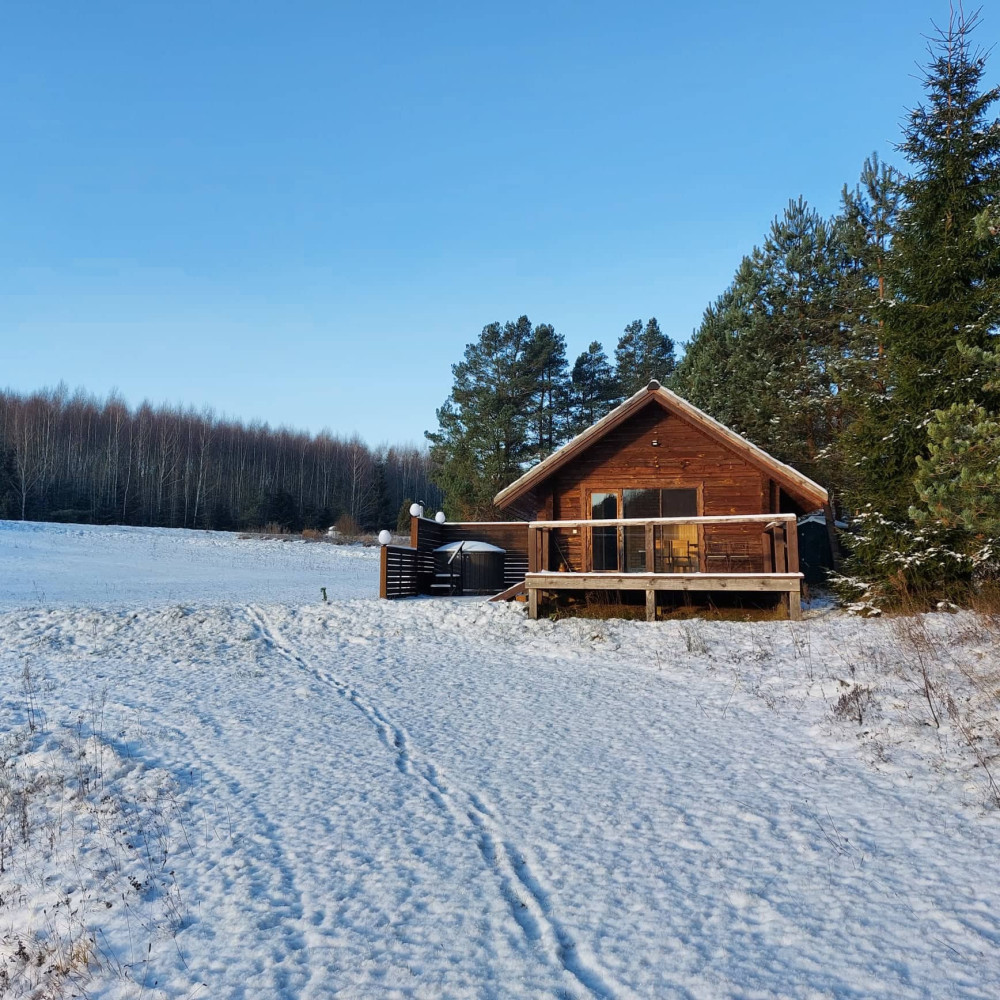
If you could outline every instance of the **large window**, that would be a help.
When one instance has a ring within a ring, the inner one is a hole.
[[[623,494],[624,518],[657,517],[698,517],[698,506],[697,489],[689,488],[671,488],[669,489],[624,489]]]
[[[627,572],[694,572],[698,570],[698,530],[696,525],[657,525],[653,530],[653,565],[647,565],[648,559],[645,528],[641,526],[626,526],[624,542],[625,566]],[[693,517],[698,515],[698,489],[688,488],[671,488],[667,489],[623,489],[623,517],[628,518]]]
[[[593,571],[642,573],[697,572],[699,568],[699,538],[697,524],[654,525],[652,559],[650,563],[645,525],[596,527],[591,528],[592,566]],[[625,489],[620,492],[597,492],[590,494],[590,516],[592,520],[624,518],[682,518],[698,516],[698,490],[694,488],[653,488],[649,489]]]

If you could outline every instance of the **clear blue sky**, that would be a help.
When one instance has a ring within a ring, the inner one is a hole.
[[[168,401],[315,431],[358,432],[369,441],[420,441],[451,386],[450,366],[487,322],[527,315],[566,334],[572,358],[596,338],[610,350],[628,320],[655,315],[674,339],[683,340],[788,199],[802,195],[824,212],[834,212],[842,188],[873,149],[889,159],[906,109],[921,99],[918,72],[931,19],[947,20],[946,0],[841,0],[834,2],[571,3],[95,2],[40,3],[9,0],[0,15],[0,385],[25,390],[63,381],[102,394],[116,386],[130,403]],[[987,10],[979,42],[1000,40],[1000,18]]]

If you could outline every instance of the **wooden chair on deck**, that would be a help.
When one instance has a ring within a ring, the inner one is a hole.
[[[743,540],[729,542],[729,564],[728,569],[733,572],[755,572],[755,559],[750,547],[750,542]]]
[[[698,550],[698,545],[688,540],[678,539],[671,539],[669,543],[670,549],[669,571],[677,573],[690,572],[697,572],[699,567]]]
[[[706,545],[706,572],[729,571],[731,566],[729,543],[721,540],[707,540]]]

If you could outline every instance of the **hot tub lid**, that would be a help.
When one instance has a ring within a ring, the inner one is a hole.
[[[506,553],[504,549],[483,541],[468,540],[463,542],[459,541],[447,543],[434,550],[438,552],[453,552],[457,550],[461,547],[462,552],[483,552]]]

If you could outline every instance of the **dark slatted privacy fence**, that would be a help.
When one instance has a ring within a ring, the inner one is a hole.
[[[383,546],[380,576],[380,596],[391,599],[432,593],[435,576],[434,550],[447,543],[466,540],[487,542],[505,550],[504,565],[504,589],[524,580],[528,567],[528,526],[526,522],[440,523],[427,518],[414,518],[411,522],[411,547]]]
[[[381,548],[380,582],[380,597],[390,599],[416,596],[419,594],[418,579],[419,554],[415,549],[387,544]]]

